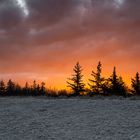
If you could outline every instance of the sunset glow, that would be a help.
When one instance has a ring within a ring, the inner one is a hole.
[[[66,81],[68,77],[70,77],[73,72],[73,67],[78,60],[83,67],[85,83],[87,83],[92,70],[96,70],[96,66],[100,60],[102,62],[103,70],[103,76],[107,77],[111,75],[114,65],[117,69],[118,75],[122,75],[129,86],[131,81],[131,76],[135,76],[135,72],[140,72],[140,54],[140,7],[139,9],[140,1],[138,0],[46,0],[42,1],[38,0],[16,0],[12,2],[11,0],[2,0],[0,3],[0,79],[8,80],[10,78],[24,85],[26,81],[31,82],[35,80],[39,82],[44,81],[48,87],[62,88],[66,88]]]

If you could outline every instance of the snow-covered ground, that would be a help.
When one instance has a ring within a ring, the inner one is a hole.
[[[37,98],[29,97],[22,98],[18,97],[5,97],[0,99],[0,140],[140,140],[140,100],[132,100],[126,99],[122,100],[116,99],[104,99],[106,100],[99,99],[95,100],[91,99],[50,99],[35,97]]]

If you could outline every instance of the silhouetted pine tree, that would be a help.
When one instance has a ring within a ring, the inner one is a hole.
[[[24,87],[23,90],[23,95],[28,96],[32,95],[31,94],[31,88],[29,86],[28,82],[26,82]]]
[[[11,96],[15,95],[15,84],[11,79],[7,82],[7,86],[6,91],[7,95],[13,95]]]
[[[15,87],[14,95],[19,96],[17,95],[22,95],[22,89],[20,85],[18,84],[16,84]]]
[[[35,80],[34,79],[33,84],[31,90],[32,97],[33,96],[37,96],[38,92],[37,89],[37,85]]]
[[[72,78],[68,78],[67,85],[68,83],[68,87],[70,87],[73,91],[75,96],[80,95],[80,93],[84,91],[84,88],[85,84],[83,82],[82,68],[79,63],[78,61],[74,67],[73,72],[74,70],[74,75],[73,73]]]
[[[92,71],[91,75],[92,77],[93,78],[89,79],[89,84],[88,84],[90,87],[91,92],[95,93],[96,94],[104,93],[104,88],[105,84],[104,86],[105,80],[101,75],[102,70],[102,66],[101,62],[99,62],[97,67],[97,71],[96,72]]]
[[[132,85],[132,93],[136,95],[140,95],[140,80],[139,73],[137,71],[135,78],[133,79],[132,77],[131,83],[132,81],[131,87]]]
[[[46,93],[45,83],[43,81],[41,84],[40,93],[41,95],[45,95]]]
[[[41,91],[40,93],[41,89],[39,84],[37,84],[36,92],[36,96],[37,96],[41,95]]]
[[[4,96],[6,91],[6,87],[4,81],[2,79],[0,82],[0,95]]]
[[[116,67],[114,67],[113,72],[110,78],[109,77],[110,85],[110,92],[113,94],[117,95],[121,95],[125,96],[126,94],[126,87],[124,82],[121,76],[119,78],[117,75],[116,71]]]

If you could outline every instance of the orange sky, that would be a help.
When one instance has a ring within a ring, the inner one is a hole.
[[[78,60],[84,69],[83,73],[87,84],[87,80],[90,76],[92,70],[96,70],[97,63],[101,60],[103,67],[103,75],[107,77],[111,74],[114,66],[117,66],[118,75],[122,75],[129,86],[131,77],[135,76],[135,73],[140,71],[140,67],[139,63],[140,57],[139,53],[140,51],[140,7],[139,9],[140,1],[138,0],[99,0],[101,1],[93,0],[49,0],[42,1],[34,0],[23,0],[22,2],[17,0],[13,1],[8,0],[6,1],[0,1],[0,79],[6,80],[10,78],[22,84],[26,81],[30,82],[34,80],[39,81],[45,81],[47,87],[66,88],[66,79],[71,76],[73,67]]]

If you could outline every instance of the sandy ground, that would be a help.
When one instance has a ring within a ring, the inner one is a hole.
[[[0,97],[0,140],[140,140],[140,100],[130,100],[126,99],[124,100],[114,99],[110,100],[106,99],[105,100],[97,99],[99,100],[85,99],[50,99],[27,97],[23,98],[15,97]]]

